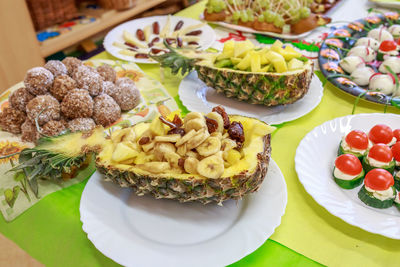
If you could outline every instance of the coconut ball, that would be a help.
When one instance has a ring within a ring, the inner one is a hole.
[[[63,59],[62,62],[66,67],[69,75],[71,76],[77,67],[83,65],[82,61],[74,57],[67,57]]]
[[[120,85],[116,87],[116,89],[112,95],[111,95],[121,108],[121,110],[125,111],[130,110],[137,106],[140,102],[140,93],[136,86],[129,83],[121,83]]]
[[[376,40],[372,38],[368,37],[361,37],[363,38],[359,38],[356,43],[355,46],[363,46],[370,47],[375,51],[377,51],[379,48],[380,43]]]
[[[362,58],[363,58],[364,61],[369,62],[373,61],[376,57],[376,53],[371,47],[363,46],[358,46],[351,48],[347,55],[348,56],[358,56]]]
[[[28,119],[26,119],[24,123],[21,126],[21,131],[22,135],[21,137],[22,141],[27,142],[35,142],[40,138],[40,134],[37,131],[36,124]]]
[[[108,64],[104,64],[96,68],[98,73],[102,76],[105,81],[109,81],[113,83],[116,81],[116,73],[114,69],[109,65]]]
[[[36,96],[34,96],[28,92],[25,87],[21,87],[13,92],[9,97],[9,100],[10,106],[21,111],[26,112],[26,106],[30,100],[31,100]]]
[[[118,86],[124,83],[128,83],[134,85],[135,85],[134,81],[127,77],[124,77],[117,79],[115,83],[116,85],[117,86]]]
[[[51,120],[59,120],[60,116],[60,105],[58,101],[53,96],[49,95],[42,95],[36,97],[29,102],[26,107],[27,116],[33,123],[38,116],[38,121],[39,125],[43,125]]]
[[[73,77],[77,83],[77,86],[82,89],[88,90],[91,96],[96,96],[102,93],[103,80],[102,76],[93,69],[89,67],[83,65],[77,67],[75,72],[73,73]]]
[[[393,40],[393,38],[392,34],[383,27],[378,28],[374,29],[373,29],[369,31],[367,37],[373,38],[374,39],[380,42],[387,40]]]
[[[394,78],[389,75],[385,74],[379,74],[372,76],[370,79],[369,85],[369,89],[373,91],[378,91],[386,95],[389,95],[393,93],[395,89],[395,82]]]
[[[1,113],[0,111],[0,126],[3,131],[11,132],[12,133],[17,134],[21,133],[21,126],[24,122],[26,120],[26,116],[25,113],[17,109],[10,107],[5,107]]]
[[[115,92],[117,88],[115,84],[109,81],[104,81],[103,84],[103,93],[111,96]]]
[[[62,75],[67,75],[68,73],[68,71],[66,67],[61,61],[57,60],[50,60],[44,65],[44,69],[45,68],[51,72],[54,76],[55,77]]]
[[[27,71],[26,75],[24,80],[25,86],[30,93],[34,95],[41,95],[46,94],[52,85],[54,78],[53,74],[48,70],[42,67],[36,67]]]
[[[376,72],[371,68],[369,67],[359,67],[361,68],[357,68],[351,73],[351,77],[354,82],[358,85],[361,86],[365,86],[369,84],[370,77]]]
[[[78,118],[68,122],[68,127],[72,132],[83,131],[83,132],[90,131],[96,127],[96,124],[92,118]]]
[[[348,73],[352,73],[356,68],[365,67],[365,65],[364,61],[361,57],[357,56],[350,56],[343,58],[339,63],[343,70],[344,70]]]
[[[42,132],[44,135],[51,136],[59,135],[63,131],[66,129],[65,121],[60,121],[52,120],[48,122],[42,127]]]
[[[110,125],[120,118],[121,114],[121,108],[113,98],[105,94],[101,94],[103,95],[97,96],[94,100],[94,105],[93,118],[96,123],[96,124],[100,124],[105,127]]]
[[[93,113],[93,100],[87,91],[82,89],[74,89],[68,93],[64,98],[61,104],[61,110],[64,116],[70,119],[80,118],[91,117]]]
[[[50,89],[50,92],[57,100],[62,101],[67,93],[72,90],[76,88],[76,81],[67,75],[61,75],[57,77],[56,77],[54,81],[53,85]]]

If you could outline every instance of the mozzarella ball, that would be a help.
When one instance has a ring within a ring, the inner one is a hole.
[[[379,28],[370,30],[367,36],[376,40],[380,42],[381,42],[385,40],[392,40],[394,39],[391,33],[384,28],[385,27],[381,27]]]
[[[400,37],[400,26],[399,24],[395,24],[391,26],[388,29],[388,31],[392,34],[394,38],[396,38]]]
[[[366,62],[370,62],[376,59],[376,53],[372,48],[364,46],[356,46],[356,47],[351,48],[347,55],[348,56],[358,56],[362,58]]]
[[[355,45],[356,46],[364,46],[372,48],[375,52],[376,51],[379,49],[379,45],[380,45],[378,41],[372,38],[368,37],[363,37],[359,39],[358,39]]]
[[[400,73],[400,58],[396,57],[387,57],[382,63],[379,68],[379,71],[383,73],[389,73],[389,72],[386,67],[387,66],[395,73]]]
[[[369,84],[369,80],[371,76],[375,73],[373,69],[369,67],[361,67],[356,69],[351,73],[351,77],[354,82],[358,85],[361,86],[365,86]]]
[[[392,94],[395,88],[395,82],[394,84],[393,79],[390,75],[384,74],[379,74],[381,75],[376,75],[372,77],[369,83],[369,89],[374,91],[378,91],[386,95],[388,95]]]
[[[343,70],[344,70],[348,73],[352,73],[355,69],[361,67],[365,67],[365,65],[364,61],[361,57],[357,56],[350,56],[343,58],[339,63]]]

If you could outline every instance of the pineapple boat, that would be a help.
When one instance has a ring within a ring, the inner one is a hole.
[[[169,46],[170,52],[160,55],[150,55],[150,57],[161,63],[161,67],[169,67],[175,75],[180,71],[183,75],[193,69],[197,70],[198,78],[208,86],[215,89],[218,93],[222,93],[226,96],[232,98],[252,104],[258,104],[268,106],[273,106],[293,103],[302,98],[307,92],[309,88],[313,74],[313,62],[305,57],[300,53],[295,51],[293,47],[288,45],[284,47],[282,42],[278,40],[269,48],[256,48],[251,41],[247,40],[243,42],[226,41],[222,53],[210,53],[199,51],[191,51],[183,49],[174,49]]]
[[[240,199],[245,195],[258,189],[266,174],[270,158],[270,134],[274,128],[257,119],[234,115],[228,116],[222,107],[215,107],[212,112],[205,115],[192,111],[183,119],[175,112],[166,117],[160,116],[149,122],[143,122],[127,128],[116,130],[106,137],[102,127],[96,128],[90,132],[78,132],[61,135],[56,137],[42,138],[36,148],[22,150],[18,164],[13,170],[23,170],[31,180],[47,178],[56,179],[70,177],[87,162],[87,158],[92,154],[96,153],[96,165],[99,171],[104,174],[106,179],[114,182],[123,187],[130,187],[138,195],[150,194],[157,198],[177,199],[181,202],[196,201],[204,203],[215,202],[220,203],[229,199]]]

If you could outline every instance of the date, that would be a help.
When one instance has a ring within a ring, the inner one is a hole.
[[[229,136],[231,139],[236,141],[238,148],[241,148],[245,140],[243,125],[239,122],[235,121],[231,123],[228,129],[228,132]]]
[[[142,53],[139,53],[135,55],[135,58],[140,59],[147,59],[150,57],[146,54]]]
[[[183,45],[182,37],[181,39],[179,36],[176,40],[177,44],[178,47],[182,47]]]
[[[174,31],[177,31],[181,29],[184,24],[184,23],[181,19],[176,25],[174,29]]]
[[[192,31],[186,34],[186,36],[197,36],[201,34],[202,32],[202,30],[194,30],[196,31]]]
[[[141,41],[145,41],[145,37],[144,33],[142,29],[137,29],[136,34],[137,38]]]
[[[150,142],[150,138],[146,136],[145,137],[141,137],[138,142],[140,146],[141,145],[144,145]]]
[[[162,52],[167,52],[164,50],[156,48],[152,48],[151,51],[152,54],[158,54]]]
[[[230,120],[228,115],[225,110],[222,106],[217,106],[212,109],[213,112],[216,112],[222,116],[224,123],[224,128],[227,129],[229,128],[230,124]]]
[[[153,40],[147,45],[150,47],[154,46],[155,43],[160,41],[160,38],[158,37],[157,37],[153,38]]]
[[[190,41],[192,42],[188,42],[188,45],[199,45],[199,43],[195,41]]]
[[[183,123],[180,117],[179,117],[176,113],[172,122],[173,123],[174,123],[177,128],[181,127],[183,124]]]
[[[179,135],[184,136],[186,133],[184,129],[182,128],[175,128],[171,129],[169,132],[168,130],[168,134],[181,134]]]
[[[179,158],[178,162],[178,166],[182,168],[184,168],[185,159],[183,158]]]
[[[158,22],[154,22],[152,25],[153,33],[158,35],[160,31],[160,27]]]
[[[172,38],[166,38],[165,40],[168,45],[170,45],[176,42],[176,39]]]
[[[214,132],[218,129],[218,122],[216,120],[209,118],[206,116],[204,116],[206,121],[206,126],[207,124],[208,131],[210,134]]]
[[[136,50],[137,49],[139,48],[137,46],[133,44],[128,42],[124,42],[124,44]]]

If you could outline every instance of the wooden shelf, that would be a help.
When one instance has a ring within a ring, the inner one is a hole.
[[[67,33],[65,33],[55,38],[50,39],[45,41],[40,44],[40,50],[42,57],[46,57],[57,52],[88,38],[104,30],[122,22],[155,6],[166,1],[167,0],[138,0],[136,6],[130,9],[123,11],[109,10],[102,14],[95,22],[82,26]]]

